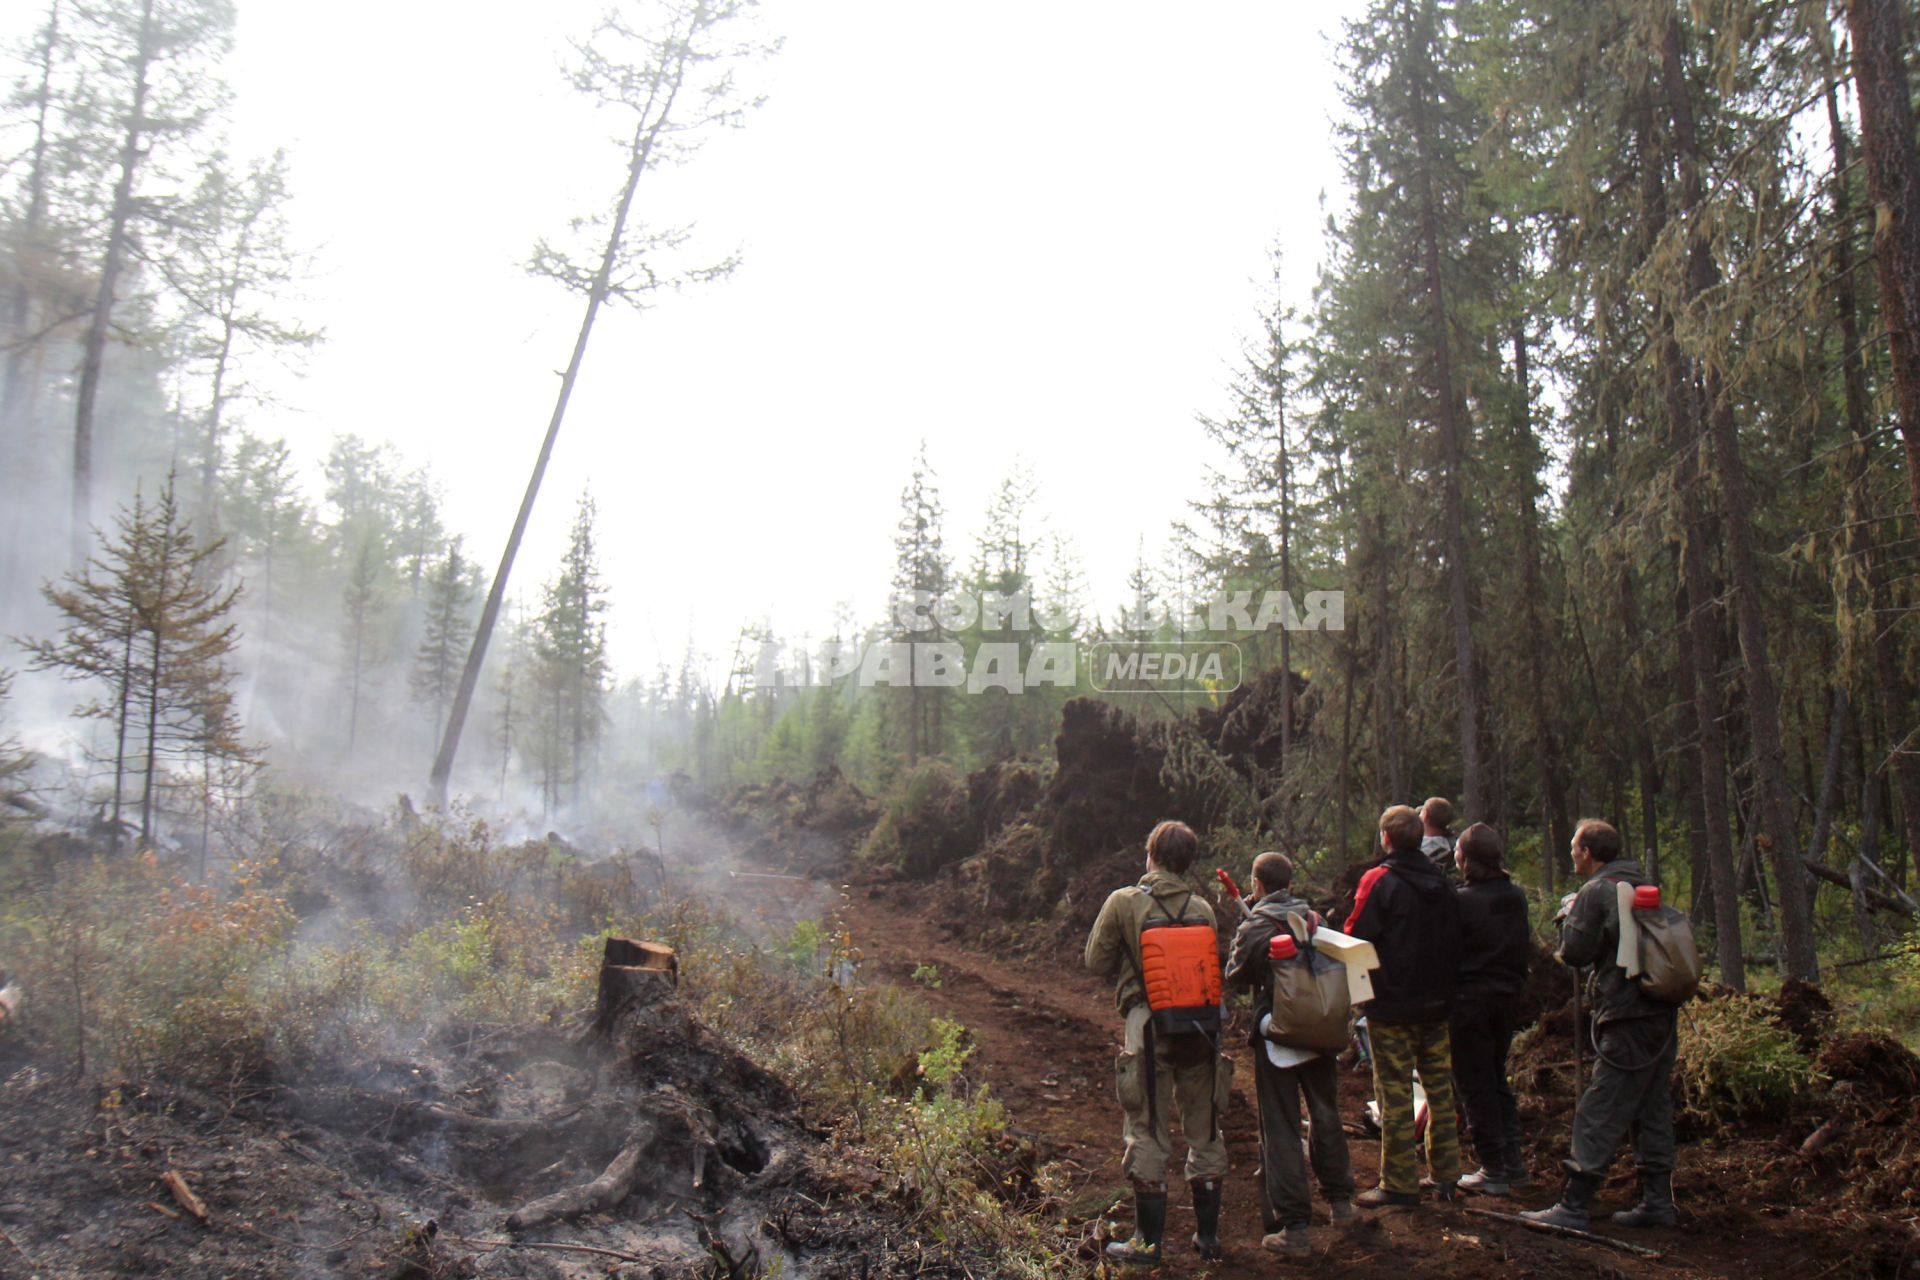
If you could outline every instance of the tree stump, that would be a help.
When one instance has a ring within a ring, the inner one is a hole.
[[[611,1033],[622,1011],[633,1005],[650,1005],[670,996],[677,987],[678,973],[677,958],[671,948],[663,944],[609,936],[606,942],[599,978],[594,1030],[603,1036]]]

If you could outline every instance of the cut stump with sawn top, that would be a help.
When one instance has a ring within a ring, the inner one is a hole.
[[[634,1004],[650,1005],[670,996],[677,988],[678,964],[674,949],[664,944],[610,936],[606,941],[599,978],[594,1030],[603,1036],[611,1033],[622,1011]]]

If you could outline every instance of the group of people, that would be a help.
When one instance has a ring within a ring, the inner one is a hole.
[[[1413,1208],[1427,1196],[1454,1202],[1464,1193],[1503,1196],[1532,1185],[1507,1067],[1531,950],[1528,898],[1506,871],[1501,836],[1482,822],[1453,837],[1451,805],[1437,797],[1419,808],[1390,806],[1379,820],[1379,858],[1363,875],[1341,932],[1373,945],[1372,998],[1359,1007],[1369,1045],[1381,1146],[1379,1185],[1358,1190],[1339,1110],[1337,1056],[1276,1043],[1269,1037],[1276,937],[1321,924],[1294,886],[1294,864],[1281,852],[1255,858],[1246,914],[1225,949],[1220,1027],[1226,1026],[1226,995],[1254,994],[1251,1026],[1261,1157],[1258,1188],[1264,1249],[1299,1260],[1314,1252],[1309,1166],[1336,1228],[1356,1221],[1361,1210]],[[1145,876],[1108,897],[1084,951],[1088,969],[1112,979],[1124,1031],[1115,1082],[1123,1113],[1123,1169],[1133,1188],[1134,1234],[1106,1249],[1117,1262],[1161,1263],[1172,1152],[1169,1117],[1177,1112],[1187,1147],[1184,1167],[1196,1222],[1192,1244],[1201,1257],[1218,1257],[1222,1183],[1229,1170],[1222,1128],[1234,1070],[1216,1034],[1154,1030],[1142,953],[1142,931],[1166,923],[1218,925],[1211,905],[1188,879],[1201,845],[1189,826],[1168,820],[1147,836]],[[1586,819],[1574,831],[1569,853],[1574,872],[1586,880],[1556,915],[1561,962],[1587,973],[1595,1068],[1577,1106],[1562,1191],[1553,1205],[1524,1215],[1552,1226],[1586,1228],[1593,1196],[1623,1137],[1632,1135],[1641,1193],[1639,1204],[1612,1215],[1616,1224],[1640,1227],[1672,1224],[1674,1143],[1669,1082],[1675,1054],[1675,1007],[1647,997],[1619,962],[1618,886],[1648,883],[1611,824]],[[1461,1114],[1480,1167],[1462,1177]],[[1422,1128],[1429,1182],[1419,1175]]]

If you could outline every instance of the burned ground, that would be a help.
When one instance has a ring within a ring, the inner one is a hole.
[[[0,1276],[341,1277],[622,1277],[687,1280],[779,1274],[819,1278],[983,1274],[984,1256],[934,1241],[915,1229],[913,1212],[840,1163],[787,1084],[718,1041],[671,995],[626,1012],[610,1037],[587,1022],[525,1031],[452,1024],[410,1056],[315,1065],[227,1096],[156,1080],[140,1084],[79,1086],[10,1057],[0,1093]],[[617,1167],[639,1132],[647,1139],[606,1204],[578,1194]],[[204,1223],[162,1181],[171,1173],[206,1207]]]

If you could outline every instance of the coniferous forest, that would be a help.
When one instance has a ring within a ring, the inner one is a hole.
[[[1151,424],[1206,460],[1170,523],[1109,502],[1092,522],[1075,469],[1009,458],[982,502],[963,433],[898,417],[871,435],[884,476],[796,445],[788,510],[738,509],[726,494],[739,443],[714,435],[702,475],[629,481],[654,456],[644,404],[613,433],[580,420],[582,397],[677,313],[721,298],[754,260],[683,216],[691,178],[778,103],[783,5],[742,0],[624,0],[570,32],[551,93],[577,95],[616,142],[586,186],[598,200],[491,270],[531,281],[564,320],[534,326],[546,417],[424,437],[306,414],[299,403],[334,323],[311,297],[329,250],[298,235],[300,148],[268,146],[229,74],[254,0],[46,0],[13,27],[0,194],[0,1170],[0,1275],[259,1275],[1092,1276],[1128,1197],[1110,1088],[1111,988],[1081,971],[1080,950],[1108,892],[1138,878],[1147,832],[1175,818],[1200,835],[1194,885],[1233,923],[1213,874],[1278,850],[1329,923],[1345,920],[1389,806],[1436,797],[1499,834],[1535,938],[1510,1075],[1545,1204],[1592,1059],[1577,983],[1551,958],[1577,824],[1602,818],[1694,930],[1707,980],[1675,1030],[1681,1225],[1630,1254],[1482,1218],[1447,1234],[1415,1222],[1320,1246],[1348,1274],[1914,1274],[1920,1035],[1920,86],[1920,6],[1908,0],[1361,0],[1326,22],[1331,121],[1261,121],[1272,144],[1325,127],[1339,171],[1311,238],[1280,229],[1233,317],[1247,335],[1185,419]],[[666,631],[607,531],[609,511],[692,502],[672,554],[716,581],[751,582],[746,566],[704,560],[707,521],[754,524],[783,564],[891,565],[823,583],[816,617],[782,617],[745,589]],[[1236,1035],[1224,1277],[1271,1273],[1254,1207],[1253,1064]],[[479,448],[518,500],[475,519],[430,460]],[[808,542],[825,503],[878,511],[859,556]],[[577,489],[546,474],[568,452],[610,460]],[[1342,1075],[1342,1114],[1356,1125],[1372,1083]],[[1076,426],[1085,453],[1134,441]],[[1139,16],[1086,6],[1088,32]],[[958,356],[928,352],[928,396]]]

